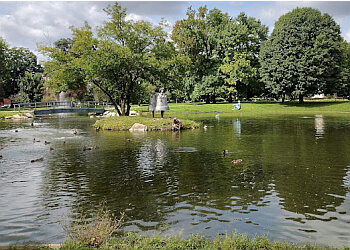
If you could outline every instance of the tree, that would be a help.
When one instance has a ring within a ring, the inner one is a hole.
[[[8,96],[14,96],[18,94],[20,90],[19,84],[20,78],[24,76],[26,71],[33,74],[42,72],[42,67],[38,64],[36,55],[27,48],[19,47],[14,47],[9,49],[7,55],[9,73],[9,77],[6,83],[5,90],[5,94]]]
[[[223,24],[229,20],[228,13],[223,13],[217,9],[208,10],[206,6],[198,8],[198,11],[193,10],[190,6],[187,11],[187,18],[176,22],[173,28],[171,39],[175,42],[179,52],[183,55],[187,55],[191,60],[192,68],[187,77],[190,78],[184,81],[191,84],[193,85],[188,87],[189,89],[193,89],[193,99],[197,99],[199,97],[205,97],[208,104],[211,98],[215,103],[215,97],[217,92],[223,81],[221,74],[218,70],[220,63],[220,59],[216,53],[217,40],[215,39],[215,35]]]
[[[85,85],[94,85],[104,93],[113,104],[119,115],[129,115],[132,97],[137,95],[137,93],[145,83],[169,88],[176,87],[175,83],[179,81],[177,74],[182,67],[183,58],[177,56],[174,46],[167,40],[167,34],[163,29],[162,23],[154,27],[150,22],[126,20],[126,9],[122,9],[116,2],[113,6],[108,6],[105,10],[110,20],[98,28],[98,38],[94,37],[90,27],[87,23],[81,28],[72,27],[73,42],[71,48],[67,49],[64,40],[61,47],[42,47],[41,51],[53,59],[45,65],[45,70],[50,77],[51,84],[55,83],[57,87],[64,86],[71,88],[71,80],[81,76]],[[75,85],[77,81],[73,81]]]
[[[245,13],[241,13],[234,19],[232,19],[218,32],[216,37],[218,45],[218,53],[221,58],[223,58],[222,63],[219,69],[225,76],[225,87],[226,91],[229,95],[230,102],[234,94],[238,93],[249,98],[253,96],[262,93],[262,88],[258,71],[260,67],[259,58],[261,43],[267,39],[268,28],[264,25],[261,24],[260,20],[251,17],[247,17]]]
[[[39,102],[42,100],[44,92],[44,81],[41,73],[34,73],[25,72],[24,76],[21,76],[19,80],[19,87],[20,91],[18,96],[17,101],[22,102]]]
[[[310,8],[297,8],[292,11],[280,17],[269,39],[263,43],[260,54],[260,61],[262,66],[260,71],[267,90],[273,95],[284,98],[286,94],[294,98],[299,98],[299,103],[303,102],[303,96],[320,93],[328,94],[338,90],[346,80],[346,75],[344,71],[344,66],[345,55],[342,44],[343,40],[340,34],[340,27],[335,22],[329,14],[321,14],[320,11]]]
[[[6,57],[7,56],[8,46],[6,42],[1,37],[0,40],[0,101],[2,101],[4,97],[8,97],[5,94],[5,84],[8,78],[9,71],[8,69]]]

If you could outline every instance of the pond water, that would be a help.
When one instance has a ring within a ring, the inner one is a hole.
[[[0,245],[30,241],[41,243],[59,243],[64,241],[66,236],[60,222],[83,210],[93,213],[102,202],[116,214],[124,211],[126,215],[122,230],[137,232],[142,235],[150,235],[160,232],[167,235],[181,235],[185,237],[195,232],[210,237],[228,232],[246,233],[250,236],[266,234],[273,240],[295,242],[304,244],[308,242],[339,247],[350,243],[350,117],[344,116],[310,115],[286,115],[252,116],[243,114],[222,114],[218,117],[212,114],[187,117],[201,122],[203,126],[199,129],[179,132],[159,131],[137,134],[128,132],[96,131],[91,127],[95,119],[79,115],[51,116],[35,119],[32,127],[30,121],[0,121],[0,156]],[[242,159],[241,164],[233,164],[232,160]],[[90,146],[93,150],[82,150]],[[223,150],[227,150],[227,154],[222,154]],[[74,128],[79,133],[73,134]]]

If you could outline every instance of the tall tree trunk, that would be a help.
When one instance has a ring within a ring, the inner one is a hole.
[[[206,104],[210,104],[210,97],[208,93],[206,96]]]
[[[299,104],[300,104],[304,103],[303,96],[301,93],[299,96]]]
[[[126,104],[125,99],[121,99],[120,103],[121,115],[121,116],[125,116],[126,114]]]
[[[228,101],[229,103],[233,103],[233,99],[232,94],[231,92],[229,95]]]

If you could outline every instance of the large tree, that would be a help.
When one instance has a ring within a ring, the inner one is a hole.
[[[286,94],[294,98],[299,98],[299,102],[303,102],[303,96],[320,93],[327,94],[332,93],[338,90],[346,80],[346,74],[344,70],[345,53],[342,44],[343,40],[340,34],[340,28],[328,13],[323,14],[319,11],[311,8],[297,8],[292,11],[280,17],[276,23],[269,40],[263,43],[260,54],[260,61],[262,66],[260,71],[267,90],[273,95],[284,98]]]
[[[216,52],[217,40],[215,37],[221,26],[228,22],[229,18],[227,13],[223,13],[217,9],[208,10],[206,6],[198,8],[198,11],[193,10],[190,6],[187,11],[187,18],[176,22],[173,28],[172,36],[171,37],[177,46],[179,53],[190,57],[192,65],[192,69],[185,82],[189,83],[188,89],[193,91],[192,98],[197,99],[200,97],[205,97],[207,104],[210,100],[211,97],[215,103],[215,97],[223,83],[223,80],[220,72],[218,72],[218,68],[221,62]]]
[[[168,34],[164,31],[162,23],[154,27],[150,22],[126,20],[126,9],[121,8],[120,4],[116,3],[112,6],[108,6],[105,10],[110,19],[97,29],[98,37],[94,37],[90,27],[87,23],[81,28],[72,27],[73,42],[71,48],[66,49],[65,43],[59,43],[63,49],[57,47],[42,47],[41,51],[53,59],[45,64],[45,70],[55,84],[69,86],[69,79],[83,78],[85,84],[96,86],[108,97],[115,107],[119,115],[128,115],[132,99],[145,83],[170,89],[174,87],[179,81],[178,74],[173,72],[178,72],[184,62],[183,58],[177,56],[174,46],[168,39]]]
[[[268,28],[259,21],[252,17],[248,17],[245,13],[241,13],[235,18],[230,20],[220,31],[216,33],[216,37],[218,45],[217,49],[220,58],[223,58],[222,63],[219,69],[225,76],[225,88],[230,97],[229,99],[232,100],[232,95],[237,95],[244,96],[248,98],[262,93],[263,89],[258,71],[260,67],[259,58],[259,54],[261,45],[267,38]]]
[[[0,101],[2,101],[4,97],[8,97],[5,94],[5,84],[8,78],[9,72],[7,64],[6,55],[7,55],[8,47],[7,43],[0,37]]]
[[[25,72],[24,76],[21,76],[19,80],[19,94],[16,100],[23,103],[34,102],[39,102],[42,100],[44,93],[44,81],[41,73],[33,73]]]

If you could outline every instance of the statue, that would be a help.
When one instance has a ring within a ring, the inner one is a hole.
[[[234,106],[233,110],[240,110],[241,108],[241,104],[239,99],[237,104],[233,104],[233,108]]]
[[[169,107],[167,101],[167,95],[164,90],[165,89],[161,89],[159,94],[154,92],[156,91],[152,91],[151,94],[149,101],[148,111],[151,111],[152,113],[153,119],[154,117],[154,111],[161,111],[161,116],[163,119],[164,111],[169,110]]]
[[[156,104],[155,111],[161,111],[161,118],[163,118],[164,111],[169,110],[169,107],[167,101],[167,95],[164,90],[163,88],[162,88],[159,93],[156,94],[157,98],[156,99]]]
[[[151,95],[149,101],[148,111],[151,111],[152,113],[153,119],[154,117],[154,113],[156,105],[156,95],[154,90],[152,90]]]

